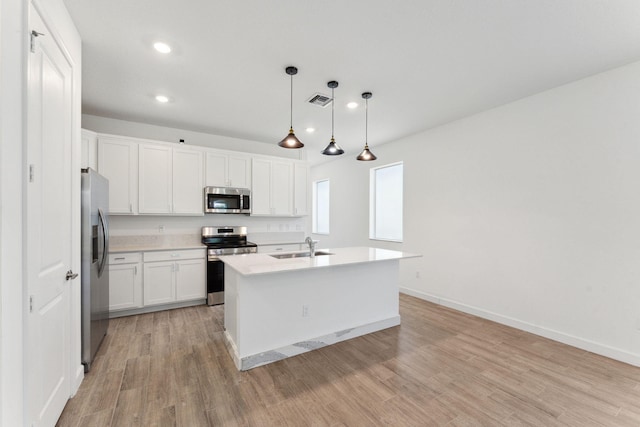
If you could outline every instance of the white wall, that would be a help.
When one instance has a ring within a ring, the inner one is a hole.
[[[305,150],[284,150],[277,145],[277,141],[272,144],[211,134],[196,132],[173,128],[115,119],[91,115],[82,114],[82,128],[97,132],[177,143],[181,139],[185,139],[185,144],[253,153],[305,160]]]
[[[23,425],[23,388],[22,315],[23,303],[22,270],[22,186],[22,153],[24,137],[23,130],[23,90],[25,83],[25,69],[23,65],[23,53],[25,46],[25,2],[18,0],[1,0],[0,5],[0,338],[0,426]]]
[[[640,366],[640,146],[640,61],[385,145],[371,147],[379,160],[368,165],[349,157],[311,168],[311,180],[331,178],[331,236],[317,236],[322,246],[369,245],[421,253],[424,258],[403,262],[402,281],[406,292]],[[369,167],[404,161],[404,244],[368,241],[368,191]]]

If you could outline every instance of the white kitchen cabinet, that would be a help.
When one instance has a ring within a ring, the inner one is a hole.
[[[181,301],[197,299],[206,297],[206,261],[203,259],[194,259],[192,260],[186,260],[176,261],[176,301]]]
[[[139,308],[143,306],[142,271],[142,258],[140,253],[120,253],[109,255],[109,311],[112,312],[123,310]]]
[[[198,299],[204,299],[206,295],[206,269],[205,250],[194,250],[144,252],[144,306],[172,303],[178,301],[184,301]]]
[[[98,172],[109,180],[109,214],[138,214],[138,144],[124,138],[98,135]]]
[[[203,152],[194,150],[186,149],[173,148],[172,183],[172,211],[175,214],[188,215],[203,215]]]
[[[309,211],[309,167],[307,164],[299,163],[294,163],[294,192],[293,197],[294,201],[293,216],[303,216],[308,215]]]
[[[251,188],[251,157],[238,154],[232,154],[211,151],[206,153],[206,165],[205,186],[226,187]]]
[[[139,149],[139,213],[144,214],[169,214],[192,215],[203,215],[203,152],[198,150],[175,148],[169,146],[152,144],[140,144]]]
[[[292,162],[284,160],[283,161],[266,159],[254,158],[252,165],[252,215],[259,216],[291,216],[293,213],[293,166]]]
[[[175,263],[171,261],[158,262],[144,263],[144,306],[170,303],[175,301]]]
[[[148,144],[140,144],[139,149],[139,213],[144,214],[168,214],[172,213],[172,153],[171,147],[162,145]]]
[[[81,168],[91,168],[97,171],[98,169],[97,159],[98,157],[98,133],[85,129],[81,129]]]

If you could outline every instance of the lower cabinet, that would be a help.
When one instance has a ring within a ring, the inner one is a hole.
[[[109,308],[111,317],[125,315],[129,311],[144,312],[146,307],[206,299],[206,253],[204,249],[191,249],[187,250],[125,253],[110,254],[109,259],[110,301]]]
[[[299,251],[303,249],[308,249],[307,245],[297,244],[264,244],[258,245],[257,252],[260,253],[266,253],[287,252],[292,252]]]
[[[157,251],[144,253],[144,305],[146,306],[198,299],[204,299],[206,295],[206,263],[204,250],[183,250],[179,251]]]
[[[109,311],[115,311],[139,308],[143,306],[142,285],[142,257],[140,253],[118,253],[109,256]]]

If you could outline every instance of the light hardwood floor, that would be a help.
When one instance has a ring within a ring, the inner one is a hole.
[[[245,372],[237,371],[223,344],[222,307],[201,306],[114,319],[91,372],[87,374],[76,396],[69,401],[59,421],[58,426],[369,426],[384,425],[407,426],[521,426],[640,426],[640,369],[530,334],[401,294],[401,326],[354,339]]]

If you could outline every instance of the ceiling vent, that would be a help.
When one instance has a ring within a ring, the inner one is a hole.
[[[315,105],[323,108],[330,104],[332,102],[332,98],[330,96],[324,95],[320,93],[316,93],[310,97],[307,101],[308,102],[313,105]]]

